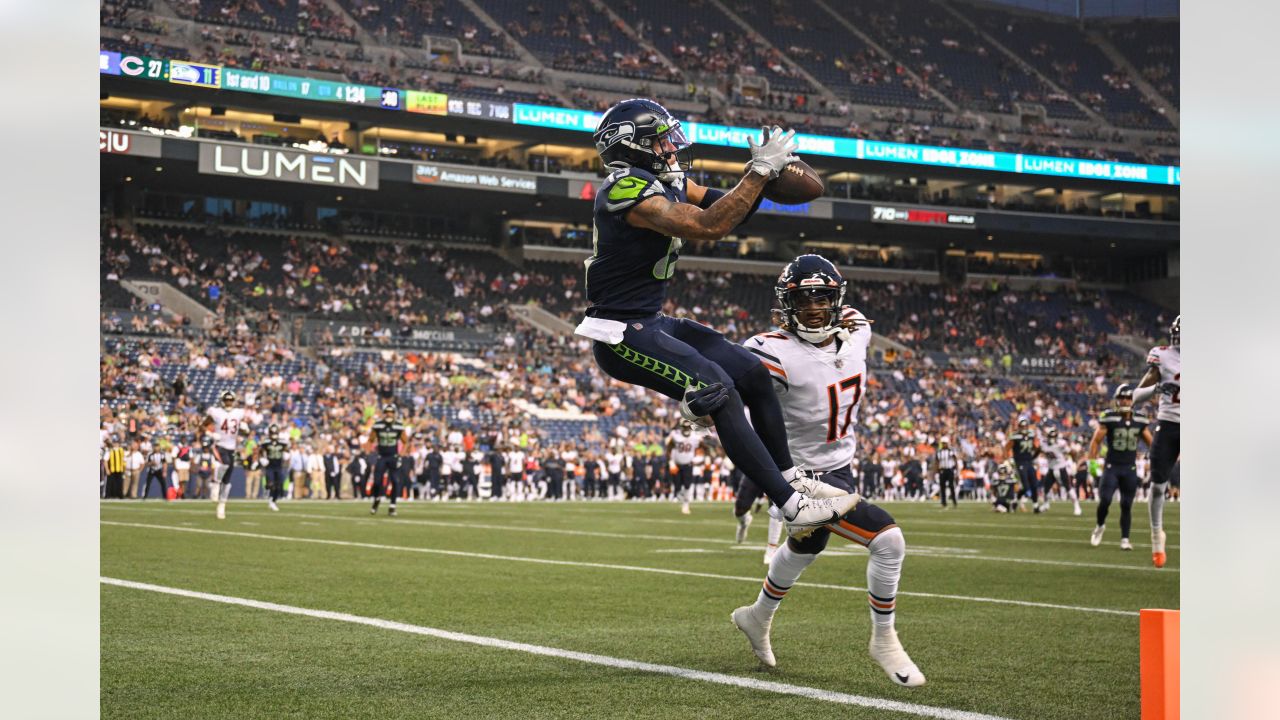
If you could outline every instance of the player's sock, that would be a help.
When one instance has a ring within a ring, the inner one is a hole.
[[[779,545],[784,525],[783,521],[775,506],[771,506],[768,513],[769,517],[769,521],[767,533],[767,542],[770,547],[776,549]]]
[[[730,390],[728,399],[713,417],[718,436],[729,459],[776,504],[782,508],[787,517],[793,517],[798,509],[799,497],[782,476],[776,463],[746,418],[744,405],[736,390]],[[785,435],[784,426],[779,409],[777,429]],[[788,461],[783,467],[792,466],[788,455]],[[764,420],[757,423],[764,426]],[[778,407],[774,398],[774,408]]]
[[[761,590],[753,610],[762,618],[771,618],[782,600],[806,567],[816,559],[817,554],[803,554],[793,551],[789,544],[783,544],[774,555]]]
[[[1166,490],[1169,483],[1152,483],[1151,488],[1151,494],[1149,502],[1149,510],[1150,524],[1153,531],[1162,530],[1163,511],[1166,499]]]
[[[905,554],[905,540],[899,527],[893,527],[880,533],[868,544],[869,558],[866,571],[868,594],[873,631],[873,636],[893,631],[895,620],[896,596]]]

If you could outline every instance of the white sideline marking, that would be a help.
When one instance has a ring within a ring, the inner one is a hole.
[[[736,545],[735,541],[729,539],[604,532],[522,526],[440,521],[400,518],[394,520],[374,521],[367,519],[342,516],[289,513],[283,517],[293,519],[302,518],[334,520],[371,524],[419,525],[468,529],[509,531],[564,535],[613,538],[631,540],[648,540],[727,545]],[[1104,563],[1005,557],[1001,556],[969,555],[963,559],[991,562],[1010,562],[1023,564],[1146,572],[1179,573],[1180,569],[1173,567],[1158,569],[1151,566],[1125,565]],[[935,557],[941,551],[952,557],[951,553],[966,553],[975,549],[970,548],[919,546],[920,552],[912,544],[908,544],[907,553],[918,557]],[[205,514],[192,510],[172,510],[161,507],[148,508],[134,507],[127,510],[140,511]],[[266,514],[258,511],[251,511],[260,514]]]
[[[451,631],[382,619],[324,610],[319,610],[105,577],[99,577],[102,584],[301,616],[356,624],[474,645],[570,660],[613,668],[664,675],[684,679],[800,697],[839,704],[865,707],[943,720],[1009,720],[1001,717],[973,712],[850,694],[810,687],[592,654]]]
[[[957,539],[1004,540],[1019,542],[1048,543],[1078,545],[1083,545],[1084,540],[1080,538],[1056,538],[977,534],[918,530],[913,527],[910,531],[904,531],[904,536],[939,536]],[[1152,545],[1138,542],[1133,542],[1134,547],[1150,547]],[[1180,549],[1180,545],[1174,544],[1166,544],[1167,549]],[[1081,532],[1081,528],[1077,528],[1076,532]]]
[[[738,576],[650,567],[511,556],[430,548],[400,546],[360,542],[275,535],[136,523],[130,523],[102,520],[99,524],[127,527],[295,542],[433,554],[461,557],[575,567],[582,567],[752,582],[758,586],[762,581],[761,577]],[[1053,609],[1128,616],[1137,616],[1138,612],[1101,608],[1083,607],[1049,603],[899,590],[898,595]],[[868,592],[865,587],[803,582],[796,582],[795,586],[858,592]]]

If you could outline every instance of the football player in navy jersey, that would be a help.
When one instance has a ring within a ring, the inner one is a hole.
[[[633,98],[614,105],[602,117],[592,140],[610,174],[597,193],[594,206],[593,254],[586,262],[586,292],[590,304],[576,334],[595,340],[592,352],[602,370],[615,379],[646,387],[678,400],[685,419],[703,426],[714,424],[728,456],[781,510],[793,533],[802,535],[839,518],[854,507],[861,497],[821,482],[796,468],[791,458],[782,413],[768,373],[756,357],[711,328],[691,320],[666,317],[660,311],[684,240],[721,240],[748,218],[759,204],[765,185],[795,159],[794,132],[765,128],[759,141],[749,137],[751,160],[740,182],[726,193],[687,181],[689,143],[678,120],[657,102]],[[746,422],[747,408],[754,422]]]

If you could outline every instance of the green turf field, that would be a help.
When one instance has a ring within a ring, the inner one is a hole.
[[[161,503],[104,502],[101,512],[101,703],[104,718],[205,718],[508,717],[617,718],[944,717],[973,720],[981,716],[1027,719],[1138,718],[1138,608],[1179,608],[1179,506],[1165,506],[1170,562],[1162,571],[1151,568],[1146,505],[1135,506],[1134,552],[1119,551],[1118,506],[1114,505],[1102,548],[1088,546],[1094,505],[1077,518],[1061,503],[1048,514],[995,515],[983,504],[943,512],[934,504],[886,503],[907,537],[908,554],[897,604],[899,636],[929,682],[913,691],[892,685],[866,653],[870,622],[865,597],[865,551],[837,537],[785,599],[774,622],[773,643],[779,667],[764,671],[727,617],[734,608],[754,600],[764,575],[761,553],[767,517],[760,512],[745,546],[734,546],[731,508],[725,503],[696,504],[688,517],[670,503],[482,504],[401,504],[399,518],[370,517],[365,503],[290,502],[272,514],[260,503],[232,502],[225,521],[216,521],[211,502]],[[117,580],[289,607],[257,607],[112,583]],[[358,616],[300,614],[305,609]]]

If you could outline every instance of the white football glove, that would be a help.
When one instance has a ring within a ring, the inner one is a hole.
[[[772,128],[762,127],[761,143],[757,143],[754,138],[748,137],[747,141],[752,155],[750,170],[770,179],[776,178],[785,167],[798,159],[793,153],[799,146],[794,140],[795,130],[784,131],[776,125]]]

